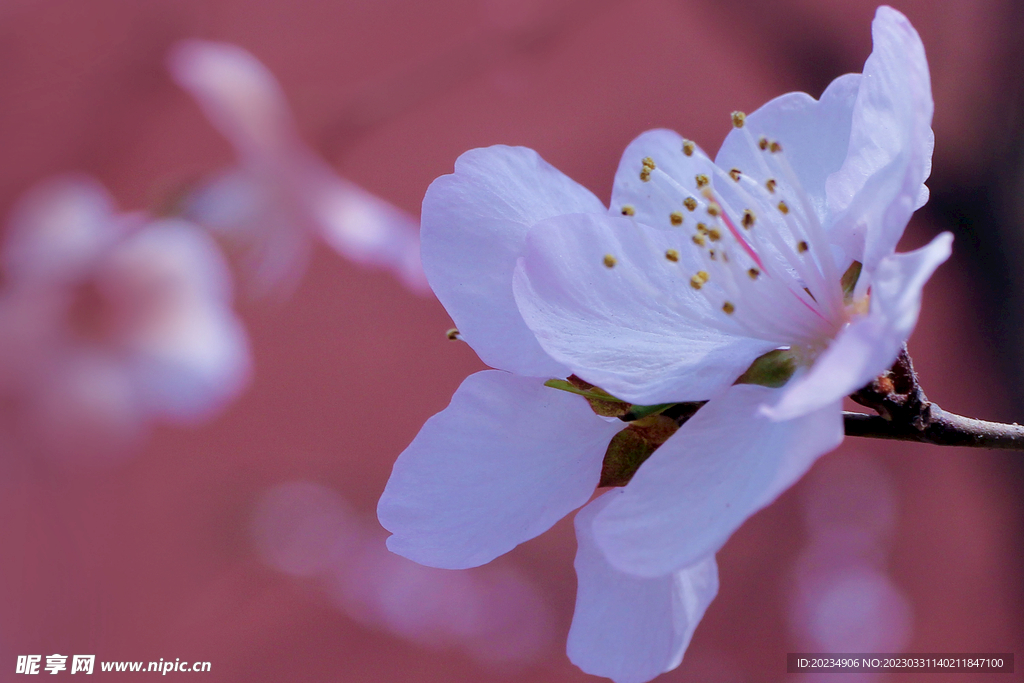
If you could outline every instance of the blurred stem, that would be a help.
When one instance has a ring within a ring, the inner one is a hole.
[[[959,446],[998,449],[1024,450],[1024,426],[990,422],[964,417],[945,411],[929,401],[921,388],[905,344],[895,363],[890,370],[850,396],[856,402],[875,410],[878,416],[844,411],[845,435],[927,443],[936,445]]]

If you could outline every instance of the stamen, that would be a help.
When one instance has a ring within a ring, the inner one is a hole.
[[[684,219],[682,213],[677,211],[670,214],[670,219],[671,223],[675,226],[679,226],[683,224]]]
[[[785,201],[780,201],[777,206],[778,210],[784,215],[789,213],[789,208]]]
[[[722,306],[722,309],[725,313],[730,315],[734,313],[735,307],[731,302],[725,301]]]
[[[696,290],[700,290],[704,284],[706,280],[700,278],[698,274],[691,277],[690,282],[691,287]]]
[[[645,166],[640,173],[640,179],[644,182],[648,182],[650,179],[650,170]]]
[[[672,262],[679,262],[679,254],[677,250],[673,249],[670,249],[665,252],[666,259]]]
[[[615,266],[617,262],[616,258],[610,254],[606,254],[603,259],[604,265],[609,269]]]
[[[692,197],[687,197],[683,202],[684,206],[691,212],[697,208],[698,204],[696,200]]]
[[[742,174],[740,170],[736,168],[732,168],[729,172],[730,177],[736,182],[739,182]]]
[[[454,341],[461,340],[461,334],[457,328],[452,328],[446,331],[446,336],[449,341]]]
[[[704,247],[706,243],[704,237],[698,233],[697,235],[693,235],[692,240],[697,246]]]
[[[781,145],[776,141],[772,141],[769,146],[770,152],[773,153],[777,153],[782,151]]]
[[[707,236],[712,242],[716,242],[720,240],[721,234],[719,230],[714,227],[707,232]]]
[[[773,179],[768,179],[765,184],[766,188],[767,188],[768,192],[774,194],[776,190],[777,182]]]
[[[750,268],[747,272],[751,280],[756,280],[760,274],[760,271],[756,268]]]
[[[696,184],[698,189],[700,189],[708,185],[709,181],[708,177],[704,174],[697,174],[695,177]]]
[[[697,223],[696,229],[699,233],[703,235],[707,235],[709,231],[707,227],[704,223]]]
[[[736,128],[743,128],[745,121],[745,113],[740,111],[733,111],[731,115],[732,124]]]
[[[707,207],[707,212],[710,216],[715,217],[719,216],[721,213],[721,206],[717,202],[713,201],[709,201]]]
[[[642,163],[643,167],[650,170],[654,170],[656,167],[654,162],[651,157],[646,157],[642,159]]]
[[[717,260],[717,255],[716,250],[713,249],[709,250],[709,255],[712,261]]]
[[[767,138],[762,136],[758,141],[759,148],[763,151],[767,149],[769,145]]]
[[[687,156],[692,156],[695,150],[695,145],[692,141],[688,140],[684,140],[682,145],[682,149],[683,153]]]
[[[751,209],[745,209],[743,216],[741,220],[741,223],[746,230],[752,228],[755,222],[755,215]]]
[[[621,209],[621,214],[625,216],[635,216],[635,208],[631,205],[624,205]]]
[[[805,241],[800,241],[797,245],[797,251],[802,254],[807,252],[809,249],[808,243]]]

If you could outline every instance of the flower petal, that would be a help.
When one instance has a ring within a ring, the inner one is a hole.
[[[912,213],[927,201],[927,189],[923,184],[930,173],[934,140],[931,128],[933,105],[928,67],[923,46],[918,35],[905,16],[891,8],[883,6],[878,9],[872,27],[873,51],[865,63],[860,89],[854,106],[848,156],[840,169],[826,183],[829,208],[836,221],[834,239],[844,247],[848,257],[863,262],[866,271],[873,271],[880,260],[893,252]]]
[[[575,612],[568,637],[567,652],[571,661],[587,673],[610,678],[617,683],[642,683],[678,666],[697,626],[718,590],[718,574],[715,559],[711,556],[685,569],[654,578],[641,578],[618,571],[609,564],[595,542],[592,528],[594,517],[622,493],[621,488],[607,492],[578,512],[575,519],[578,547],[575,563],[578,580]]]
[[[257,58],[242,48],[231,44],[193,39],[180,42],[171,51],[168,58],[168,68],[175,81],[195,98],[212,124],[243,154],[251,158],[289,148],[298,143],[292,117],[283,92],[273,75]]]
[[[377,508],[380,523],[392,533],[387,546],[395,553],[429,566],[457,569],[481,565],[547,530],[552,524],[588,500],[598,483],[603,457],[610,439],[625,423],[599,418],[582,397],[543,386],[542,379],[522,377],[498,371],[483,371],[466,378],[447,408],[428,420],[408,448],[399,457]]]
[[[240,393],[250,379],[250,356],[244,327],[231,308],[231,276],[215,242],[199,228],[181,220],[165,220],[152,223],[118,246],[100,274],[105,289],[118,300],[121,318],[118,343],[127,351],[140,393],[151,410],[179,421],[193,422],[207,418]]]
[[[871,312],[848,326],[816,361],[810,371],[792,381],[784,390],[784,396],[776,406],[766,409],[766,414],[777,420],[787,420],[818,409],[859,389],[892,366],[903,344],[909,337],[916,323],[920,308],[922,289],[937,267],[947,260],[951,252],[952,234],[942,233],[926,246],[912,252],[892,255],[882,260],[872,278]]]
[[[689,280],[700,267],[690,261],[694,257],[686,245],[687,237],[677,232],[651,229],[628,219],[595,214],[579,214],[543,221],[529,232],[526,253],[515,273],[514,291],[522,315],[545,350],[579,376],[624,400],[645,404],[706,399],[734,381],[760,355],[776,347],[775,343],[721,330],[725,315],[712,307],[707,298],[692,288]],[[668,249],[675,249],[678,262],[666,259]],[[605,254],[615,258],[614,268],[605,266]]]
[[[780,143],[797,179],[807,194],[822,225],[829,225],[826,198],[826,179],[841,168],[848,153],[853,108],[861,80],[860,74],[847,74],[834,80],[817,100],[803,92],[792,92],[773,99],[746,117],[744,129],[733,129],[727,136],[716,158],[716,164],[726,171],[735,168],[761,179],[764,166],[763,152],[749,141],[764,138]]]
[[[719,398],[709,401],[642,465],[623,493],[595,518],[594,531],[598,544],[616,569],[653,578],[694,563],[718,550],[747,518],[771,502],[802,475],[819,456],[835,448],[844,438],[840,401],[788,422],[776,422],[761,413],[762,404],[775,402],[781,391],[753,385],[735,385]]]
[[[678,229],[695,225],[695,220],[683,202],[690,197],[701,202],[700,194],[696,188],[696,175],[701,174],[714,179],[714,164],[703,152],[695,148],[692,156],[683,152],[684,139],[676,132],[664,129],[654,129],[643,133],[632,141],[622,155],[614,181],[610,211],[612,215],[632,215],[637,222],[656,228]],[[652,161],[658,171],[643,175],[645,159]]]
[[[566,377],[566,369],[546,355],[522,320],[512,295],[512,273],[523,250],[528,229],[543,219],[567,213],[587,212],[604,213],[604,207],[594,195],[545,162],[532,149],[497,146],[468,151],[457,160],[454,174],[438,178],[430,185],[424,200],[422,214],[422,258],[428,281],[465,339],[488,365],[526,376]]]

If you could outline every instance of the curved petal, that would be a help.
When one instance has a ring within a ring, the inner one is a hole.
[[[76,174],[67,174],[48,179],[29,190],[13,209],[3,251],[3,269],[8,277],[15,280],[69,281],[79,279],[125,234],[129,219],[117,215],[113,200],[103,186],[92,177]]]
[[[598,545],[618,570],[653,578],[689,565],[717,551],[746,519],[771,502],[802,475],[819,456],[837,447],[844,437],[840,400],[811,413],[787,422],[775,422],[762,413],[761,405],[777,400],[781,391],[753,385],[735,385],[719,398],[709,401],[642,465],[623,493],[595,518],[594,530]]]
[[[835,239],[842,244],[849,257],[861,261],[868,272],[873,271],[879,261],[893,252],[912,213],[927,200],[927,189],[923,184],[930,172],[934,140],[931,128],[933,105],[928,67],[923,46],[918,35],[905,16],[891,8],[883,6],[878,9],[872,26],[873,50],[865,64],[860,89],[854,106],[848,156],[842,166],[826,183],[829,209],[836,218]]]
[[[859,389],[892,366],[904,342],[909,338],[918,318],[923,287],[938,266],[945,262],[951,252],[952,234],[942,233],[926,246],[912,252],[890,255],[879,264],[871,280],[871,312],[848,326],[816,361],[810,371],[790,383],[784,390],[784,395],[777,405],[766,410],[766,414],[777,420],[787,420],[818,409]]]
[[[399,457],[378,506],[378,519],[392,534],[387,545],[393,552],[428,566],[457,569],[481,565],[547,530],[552,524],[588,500],[598,483],[603,457],[610,439],[625,423],[599,418],[581,397],[543,386],[543,380],[484,370],[465,379],[447,408],[428,420],[408,448]]]
[[[171,51],[168,58],[168,68],[175,81],[196,99],[207,117],[220,133],[230,140],[240,154],[251,157],[274,152],[297,145],[297,137],[289,107],[278,83],[270,71],[251,53],[233,44],[192,39],[180,42]]]
[[[727,136],[716,158],[716,164],[726,170],[735,168],[761,179],[765,167],[764,153],[752,142],[764,137],[780,143],[796,177],[812,204],[822,225],[829,226],[826,196],[826,179],[841,168],[848,153],[853,108],[861,81],[861,74],[847,74],[834,80],[817,100],[803,92],[792,92],[773,99],[746,117],[744,129],[733,129]]]
[[[695,629],[719,589],[716,560],[711,556],[685,569],[654,578],[643,578],[623,573],[610,566],[595,542],[592,528],[594,517],[623,492],[617,488],[602,495],[577,513],[575,523],[578,546],[575,562],[578,582],[575,612],[568,637],[567,652],[570,660],[586,673],[610,678],[617,683],[642,683],[679,666]]]
[[[683,152],[684,139],[676,132],[664,129],[656,129],[642,133],[630,143],[622,155],[614,181],[610,211],[614,215],[632,215],[636,221],[652,227],[672,229],[689,228],[697,223],[684,203],[687,198],[702,201],[695,187],[695,178],[699,173],[714,179],[714,164],[703,152],[695,148],[691,156]],[[653,161],[657,170],[643,175],[646,159]]]
[[[528,229],[543,219],[567,213],[587,212],[604,213],[604,207],[594,195],[545,162],[536,152],[525,148],[497,146],[468,151],[457,160],[454,174],[435,179],[425,195],[422,213],[421,252],[428,281],[465,339],[488,365],[526,376],[566,377],[565,368],[547,356],[522,320],[512,295],[512,273],[523,250]]]
[[[645,404],[706,399],[733,382],[760,355],[776,347],[776,343],[722,330],[725,316],[711,306],[707,298],[690,286],[690,278],[699,268],[688,261],[693,252],[685,248],[685,236],[671,231],[651,229],[627,219],[594,214],[577,214],[544,221],[529,232],[525,257],[521,259],[513,280],[516,299],[523,317],[545,350],[580,377],[625,400]],[[669,248],[677,251],[678,262],[665,259]],[[605,254],[617,260],[611,269],[604,264]]]
[[[231,308],[231,275],[213,239],[196,227],[181,220],[165,220],[152,223],[119,246],[99,274],[101,285],[118,308],[117,323],[118,344],[130,353],[130,362],[139,390],[150,409],[179,421],[191,422],[204,419],[238,395],[250,379],[250,355],[244,327]]]

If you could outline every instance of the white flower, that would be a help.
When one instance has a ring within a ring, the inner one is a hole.
[[[454,174],[434,181],[423,203],[423,254],[428,279],[465,339],[494,370],[468,377],[447,409],[430,420],[398,461],[378,509],[391,549],[419,562],[452,568],[479,565],[531,538],[589,499],[622,434],[638,427],[600,417],[580,397],[543,386],[546,379],[576,376],[638,406],[707,401],[689,420],[653,441],[656,448],[624,488],[605,493],[577,515],[579,593],[568,651],[580,668],[622,681],[644,681],[678,664],[693,628],[717,590],[713,555],[744,520],[774,499],[843,438],[841,400],[889,368],[916,323],[922,286],[951,250],[949,234],[910,254],[892,253],[913,210],[924,203],[932,148],[930,83],[922,45],[904,16],[884,6],[873,23],[874,50],[861,74],[834,81],[818,101],[799,92],[777,98],[749,116],[734,115],[735,126],[714,163],[693,144],[666,130],[645,133],[627,148],[616,178],[610,214],[593,195],[524,149],[500,147],[468,152],[458,160]]]
[[[3,286],[0,290],[0,399],[14,418],[8,437],[51,455],[101,458],[116,457],[134,445],[154,419],[191,424],[207,418],[236,396],[248,382],[250,367],[247,335],[231,309],[231,279],[215,243],[199,228],[180,220],[152,220],[140,214],[118,214],[105,190],[90,177],[64,176],[49,181],[30,191],[13,211],[2,255]]]
[[[268,69],[247,51],[235,45],[196,40],[179,43],[169,55],[169,69],[178,84],[196,98],[209,120],[234,146],[239,158],[238,166],[218,176],[195,192],[186,205],[186,215],[223,233],[253,244],[246,266],[253,272],[259,286],[268,287],[296,280],[304,270],[313,238],[320,238],[340,254],[359,263],[387,268],[415,292],[427,290],[420,263],[418,228],[415,218],[336,174],[301,141],[282,90]]]

